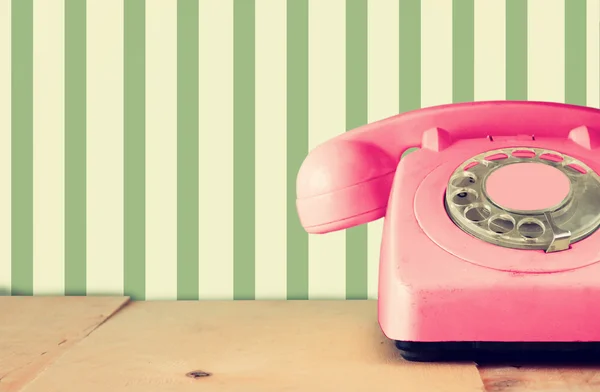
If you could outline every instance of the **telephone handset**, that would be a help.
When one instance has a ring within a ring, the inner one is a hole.
[[[435,360],[472,351],[478,356],[499,349],[506,353],[515,352],[520,359],[527,348],[542,351],[544,356],[561,351],[566,343],[586,349],[586,342],[596,342],[594,347],[600,347],[600,317],[591,317],[589,312],[600,300],[600,175],[600,109],[546,102],[492,101],[446,105],[413,111],[370,124],[337,136],[311,151],[299,171],[297,181],[297,207],[301,223],[308,233],[326,233],[366,223],[385,216],[380,253],[378,289],[378,320],[383,333],[397,344],[404,358],[414,360]],[[422,148],[400,160],[404,151],[413,147]]]
[[[306,232],[320,234],[344,229],[369,222],[385,216],[390,191],[397,167],[404,150],[415,147],[440,152],[459,140],[481,138],[498,138],[522,135],[568,139],[590,150],[600,145],[600,137],[594,132],[600,129],[600,120],[597,109],[557,103],[526,101],[486,101],[444,105],[427,108],[401,114],[363,126],[340,135],[320,145],[310,152],[300,168],[297,179],[297,208],[301,223]]]

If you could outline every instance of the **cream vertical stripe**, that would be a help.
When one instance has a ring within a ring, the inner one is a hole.
[[[199,4],[199,48],[201,59],[199,68],[199,175],[200,179],[199,214],[199,299],[233,299],[233,0],[201,0]]]
[[[309,0],[309,150],[331,138],[345,131],[345,0]],[[341,231],[325,235],[309,235],[309,298],[328,299],[345,299],[345,231]]]
[[[121,294],[123,290],[123,4],[121,0],[89,0],[87,5],[87,192],[87,286],[89,294]]]
[[[173,300],[177,297],[177,131],[177,3],[161,0],[146,0],[146,299],[151,300]]]
[[[600,23],[600,0],[587,0],[586,20],[587,32],[586,40],[587,44],[587,81],[586,85],[587,101],[587,106],[600,107]]]
[[[528,99],[533,101],[537,100],[563,102],[565,98],[565,51],[564,47],[565,43],[564,0],[528,0]]]
[[[33,252],[34,294],[38,295],[43,294],[60,295],[64,294],[64,0],[34,2],[34,57],[33,79],[34,98],[33,111],[34,185],[34,235]]]
[[[426,107],[451,103],[452,99],[452,1],[422,0],[421,5],[421,35],[422,50],[421,81],[422,91],[421,106]]]
[[[11,0],[0,0],[0,188],[0,295],[6,295],[10,293],[11,287],[11,173]]]
[[[504,0],[494,1],[474,1],[474,96],[476,101],[489,100],[505,100],[506,64],[506,26],[506,5]]]
[[[397,0],[382,0],[368,3],[368,121],[372,122],[398,114],[399,100],[399,38],[398,34],[399,24],[399,6]],[[368,224],[368,298],[376,300],[378,292],[378,276],[380,249],[382,237],[383,218]]]
[[[256,0],[255,6],[256,28],[256,94],[256,184],[256,294],[256,299],[286,299],[286,131],[286,55],[286,2],[278,0]]]

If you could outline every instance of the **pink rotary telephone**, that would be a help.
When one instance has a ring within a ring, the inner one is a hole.
[[[301,167],[297,180],[297,211],[306,232],[320,234],[357,226],[385,216],[380,259],[378,309],[380,326],[387,337],[394,341],[404,357],[411,360],[434,360],[509,355],[567,353],[586,355],[599,349],[600,338],[600,216],[600,109],[554,103],[510,101],[494,101],[446,105],[418,110],[379,121],[337,136],[312,150]],[[402,153],[413,146],[421,149],[400,160]]]

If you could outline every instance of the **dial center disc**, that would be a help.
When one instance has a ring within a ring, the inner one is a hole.
[[[514,163],[499,168],[488,175],[485,185],[486,192],[491,200],[500,207],[504,209],[526,211],[546,210],[556,207],[568,196],[571,184],[569,178],[561,171],[551,166],[541,163]]]

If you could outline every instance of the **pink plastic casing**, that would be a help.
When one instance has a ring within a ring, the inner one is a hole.
[[[600,174],[600,110],[556,103],[501,101],[457,104],[419,110],[380,121],[341,135],[318,147],[309,154],[298,175],[297,206],[301,222],[309,233],[323,233],[346,228],[385,216],[379,276],[379,323],[388,339],[411,341],[600,341],[600,245],[600,231],[575,244],[567,251],[552,253],[504,248],[481,241],[459,230],[447,216],[443,202],[445,187],[452,172],[464,161],[479,153],[506,147],[533,147],[554,150],[581,160]],[[399,161],[402,152],[411,147],[422,147],[417,151]]]

